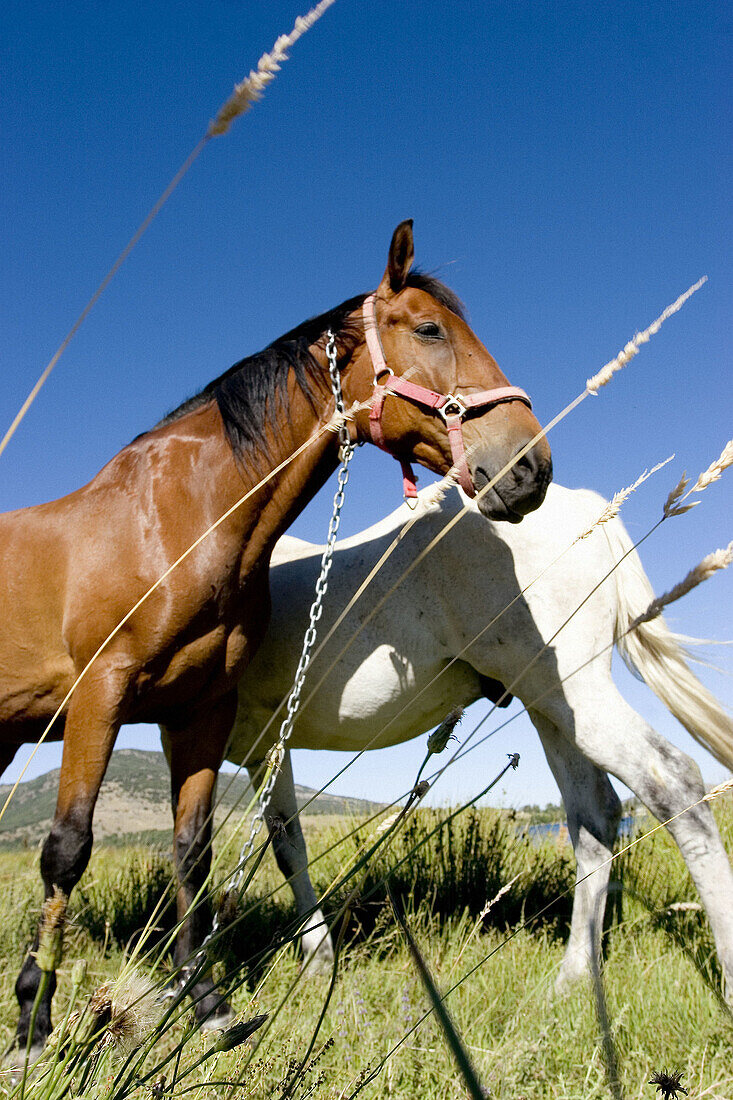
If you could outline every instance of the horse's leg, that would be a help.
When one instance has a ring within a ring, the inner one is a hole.
[[[307,851],[300,823],[295,793],[290,752],[286,750],[281,768],[277,775],[265,819],[272,838],[272,845],[279,868],[288,881],[294,895],[298,916],[305,918],[301,941],[304,956],[307,963],[306,974],[331,972],[333,963],[333,948],[332,941],[309,876]],[[257,767],[249,769],[253,786],[257,781]]]
[[[660,821],[668,820],[702,798],[705,792],[700,770],[694,761],[663,738],[632,709],[613,686],[590,683],[580,695],[572,678],[566,685],[575,726],[575,740],[579,749],[603,770],[615,775],[631,789]],[[722,968],[728,998],[733,997],[733,872],[708,803],[700,803],[669,824],[669,829],[680,849],[708,916]]]
[[[184,968],[195,964],[197,951],[211,928],[211,909],[208,899],[200,897],[193,908],[195,898],[206,882],[211,865],[212,804],[218,771],[221,764],[235,714],[236,694],[230,693],[184,726],[167,725],[170,748],[171,785],[174,820],[174,854],[178,879],[177,916],[180,927],[174,954],[175,966]],[[197,1017],[207,1027],[225,1027],[231,1018],[231,1010],[222,995],[217,991],[208,967],[191,991]]]
[[[93,840],[92,825],[93,811],[120,724],[120,709],[127,682],[108,670],[101,669],[80,683],[70,703],[66,721],[56,811],[50,832],[42,848],[41,871],[47,900],[57,890],[67,898],[85,870],[91,853]],[[36,995],[42,982],[42,973],[34,958],[39,942],[37,937],[22,967],[15,988],[20,1007],[17,1041],[21,1049],[25,1049]],[[48,983],[39,1003],[34,1027],[33,1042],[34,1053],[42,1048],[51,1030],[51,1004],[56,985],[56,974],[51,971]]]
[[[559,788],[567,815],[568,829],[576,860],[576,884],[574,892],[570,936],[556,981],[556,989],[561,990],[581,979],[591,977],[592,958],[600,961],[601,936],[611,865],[607,861],[611,856],[621,814],[621,804],[606,774],[579,752],[576,746],[564,738],[556,725],[531,710],[530,716],[540,736],[548,762]]]

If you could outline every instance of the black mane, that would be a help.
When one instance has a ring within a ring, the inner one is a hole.
[[[163,418],[155,427],[165,426],[216,400],[229,443],[236,457],[241,460],[256,446],[261,452],[267,448],[262,429],[267,422],[272,423],[285,396],[289,371],[293,371],[297,384],[312,403],[314,391],[331,392],[322,368],[308,350],[330,329],[337,336],[341,349],[357,343],[362,333],[361,320],[348,321],[349,315],[360,309],[367,294],[360,294],[325,313],[305,321],[257,353],[241,360]],[[408,275],[406,285],[423,290],[460,317],[466,319],[464,307],[456,295],[435,277],[415,270]]]

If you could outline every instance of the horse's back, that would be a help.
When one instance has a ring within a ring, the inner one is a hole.
[[[271,566],[275,567],[288,562],[322,555],[323,547],[298,538],[293,536],[285,535],[279,539],[274,548],[271,557]]]

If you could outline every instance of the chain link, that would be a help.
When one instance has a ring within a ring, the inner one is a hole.
[[[236,868],[230,879],[227,894],[238,899],[246,865],[254,851],[256,839],[262,829],[280,768],[284,758],[287,742],[291,735],[299,707],[301,693],[317,635],[317,626],[321,617],[340,521],[345,491],[349,476],[349,465],[355,449],[350,437],[346,421],[339,426],[339,451],[340,465],[325,549],[322,556],[319,576],[315,588],[315,597],[310,609],[309,623],[304,636],[302,651],[286,706],[286,714],[282,722],[277,741],[268,754],[268,775],[258,797],[258,806],[252,820],[249,836],[241,850]],[[333,332],[329,329],[326,350],[337,414],[344,414],[340,375],[338,370],[336,340]],[[203,950],[219,928],[218,914],[215,914],[210,932],[201,944]]]

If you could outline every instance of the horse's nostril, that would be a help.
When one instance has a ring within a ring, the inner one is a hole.
[[[552,460],[544,457],[534,446],[530,451],[518,458],[514,466],[513,471],[516,481],[521,486],[535,486],[537,490],[544,491],[552,479]]]
[[[540,470],[540,463],[534,448],[516,460],[514,467],[514,471],[520,481],[536,480]]]

